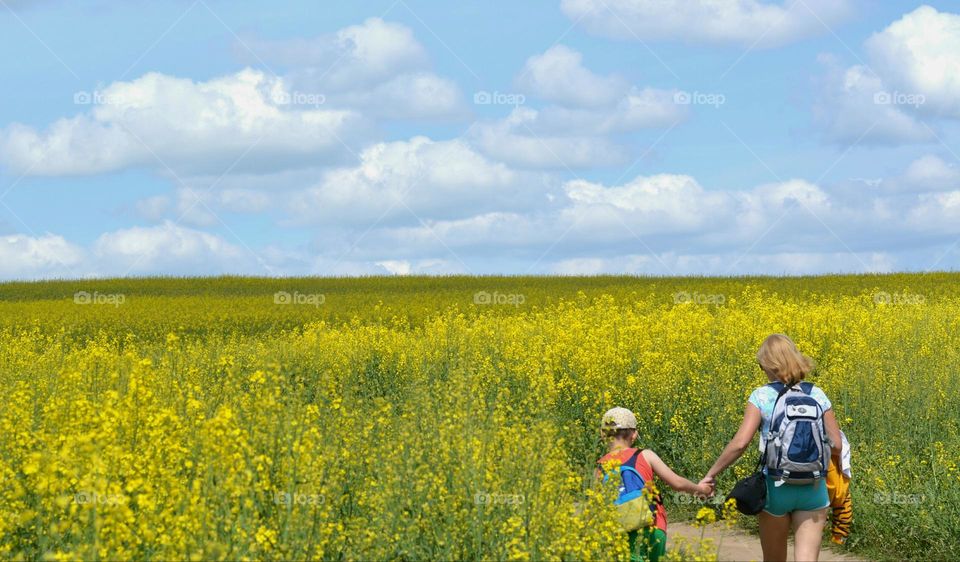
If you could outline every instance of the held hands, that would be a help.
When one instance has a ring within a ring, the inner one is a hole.
[[[697,492],[694,494],[702,499],[711,497],[715,494],[716,482],[713,477],[705,476],[696,486]]]

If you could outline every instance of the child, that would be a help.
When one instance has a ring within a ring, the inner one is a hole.
[[[851,458],[850,445],[845,435],[841,430],[842,452],[840,460],[832,457],[826,480],[832,513],[832,542],[839,545],[844,545],[849,535],[853,517],[852,502],[850,490],[851,470]]]
[[[632,562],[645,561],[656,562],[665,554],[667,522],[665,509],[655,489],[653,481],[655,474],[674,490],[704,496],[713,495],[713,485],[709,483],[698,485],[676,474],[650,449],[639,450],[632,447],[638,436],[636,416],[628,409],[617,407],[605,413],[601,427],[601,434],[608,446],[608,453],[598,460],[597,476],[605,479],[611,475],[622,478],[611,470],[612,466],[631,467],[638,474],[646,492],[645,497],[655,499],[650,507],[653,512],[652,525],[627,531]],[[621,493],[626,485],[625,481]]]

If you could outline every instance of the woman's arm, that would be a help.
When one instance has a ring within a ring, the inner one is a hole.
[[[842,439],[838,423],[836,420],[835,413],[832,408],[823,413],[824,428],[831,443],[832,455],[833,457],[840,458],[842,453]]]
[[[655,475],[659,478],[674,490],[691,494],[709,496],[712,492],[712,487],[708,485],[695,484],[689,480],[676,474],[669,466],[667,466],[657,454],[651,450],[647,449],[641,451],[645,459],[651,467]]]
[[[717,460],[705,476],[705,480],[713,479],[740,458],[752,441],[754,434],[759,430],[762,419],[759,409],[753,403],[748,403],[745,409],[743,420],[737,432],[733,438],[727,445]]]

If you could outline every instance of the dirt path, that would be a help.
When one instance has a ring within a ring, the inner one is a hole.
[[[719,561],[739,562],[758,561],[762,560],[762,552],[759,537],[739,529],[727,529],[723,524],[715,524],[707,527],[703,534],[704,538],[713,538],[714,547],[720,544]],[[702,529],[685,523],[670,523],[669,528],[668,549],[672,550],[681,546],[684,540],[699,541]],[[850,555],[844,554],[828,549],[823,549],[820,555],[820,562],[852,562],[865,560]],[[793,547],[791,543],[788,548],[788,560],[793,560]]]

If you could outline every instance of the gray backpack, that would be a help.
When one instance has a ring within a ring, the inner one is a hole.
[[[778,486],[785,482],[793,484],[808,484],[826,476],[829,465],[831,452],[828,438],[825,432],[823,421],[824,408],[810,395],[815,385],[805,382],[791,387],[778,382],[769,385],[778,392],[771,419],[770,429],[764,449],[765,464],[768,476],[778,480]]]

